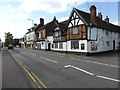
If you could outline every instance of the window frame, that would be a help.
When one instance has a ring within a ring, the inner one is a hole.
[[[60,37],[59,36],[59,31],[55,31],[54,33],[55,37]],[[57,33],[57,36],[56,35]]]
[[[78,26],[74,26],[76,27],[72,27],[71,30],[71,34],[74,35],[78,35],[79,34],[79,30]],[[76,31],[77,29],[77,33]]]
[[[63,49],[63,42],[59,42],[59,49]]]
[[[79,40],[72,40],[71,43],[71,49],[79,49]]]
[[[58,47],[58,43],[55,43],[54,46],[55,49],[59,48]]]

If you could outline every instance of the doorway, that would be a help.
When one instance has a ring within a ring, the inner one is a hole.
[[[113,40],[113,50],[115,50],[115,40]]]
[[[48,51],[51,51],[51,45],[52,44],[48,43]]]

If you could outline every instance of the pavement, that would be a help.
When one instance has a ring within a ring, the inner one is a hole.
[[[2,66],[1,64],[2,68],[2,80],[1,78],[2,82],[2,87],[3,89],[8,88],[36,88],[35,84],[32,82],[32,81],[28,76],[21,66],[17,64],[19,63],[15,62],[15,60],[11,55],[7,49],[6,49],[2,51]]]
[[[12,61],[16,61],[17,60],[23,64],[34,78],[38,86],[39,86],[43,88],[118,88],[118,84],[120,81],[118,77],[118,67],[119,69],[118,62],[118,58],[116,58],[116,53],[115,56],[113,54],[109,56],[104,55],[102,56],[89,56],[75,55],[62,53],[56,52],[43,51],[39,50],[35,50],[21,49],[17,48],[15,49],[10,51],[11,54],[14,55],[14,60]],[[5,74],[8,70],[6,69],[6,72],[4,71]],[[15,77],[15,78],[18,82],[17,77]],[[16,62],[17,67],[19,67]],[[9,64],[9,66],[13,66],[11,65]],[[5,54],[4,53],[3,58]],[[23,76],[24,78],[24,73]]]

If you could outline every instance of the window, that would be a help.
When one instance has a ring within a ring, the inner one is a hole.
[[[41,35],[42,40],[44,37],[44,32],[42,30]]]
[[[75,41],[71,41],[71,49],[79,49],[79,41],[77,40],[73,40]]]
[[[55,48],[58,48],[58,43],[55,43]]]
[[[72,30],[72,34],[78,34],[78,27],[73,27]]]
[[[110,46],[110,41],[108,41],[106,42],[107,46]]]
[[[59,45],[59,49],[63,49],[63,42],[60,42]]]
[[[109,31],[106,31],[106,36],[109,36]]]
[[[84,50],[84,44],[81,44],[81,50]]]
[[[55,37],[58,37],[59,36],[59,32],[57,30],[55,33]]]

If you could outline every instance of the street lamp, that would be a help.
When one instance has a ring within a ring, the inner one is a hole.
[[[34,20],[30,19],[27,19],[32,21],[32,27],[34,24]]]

